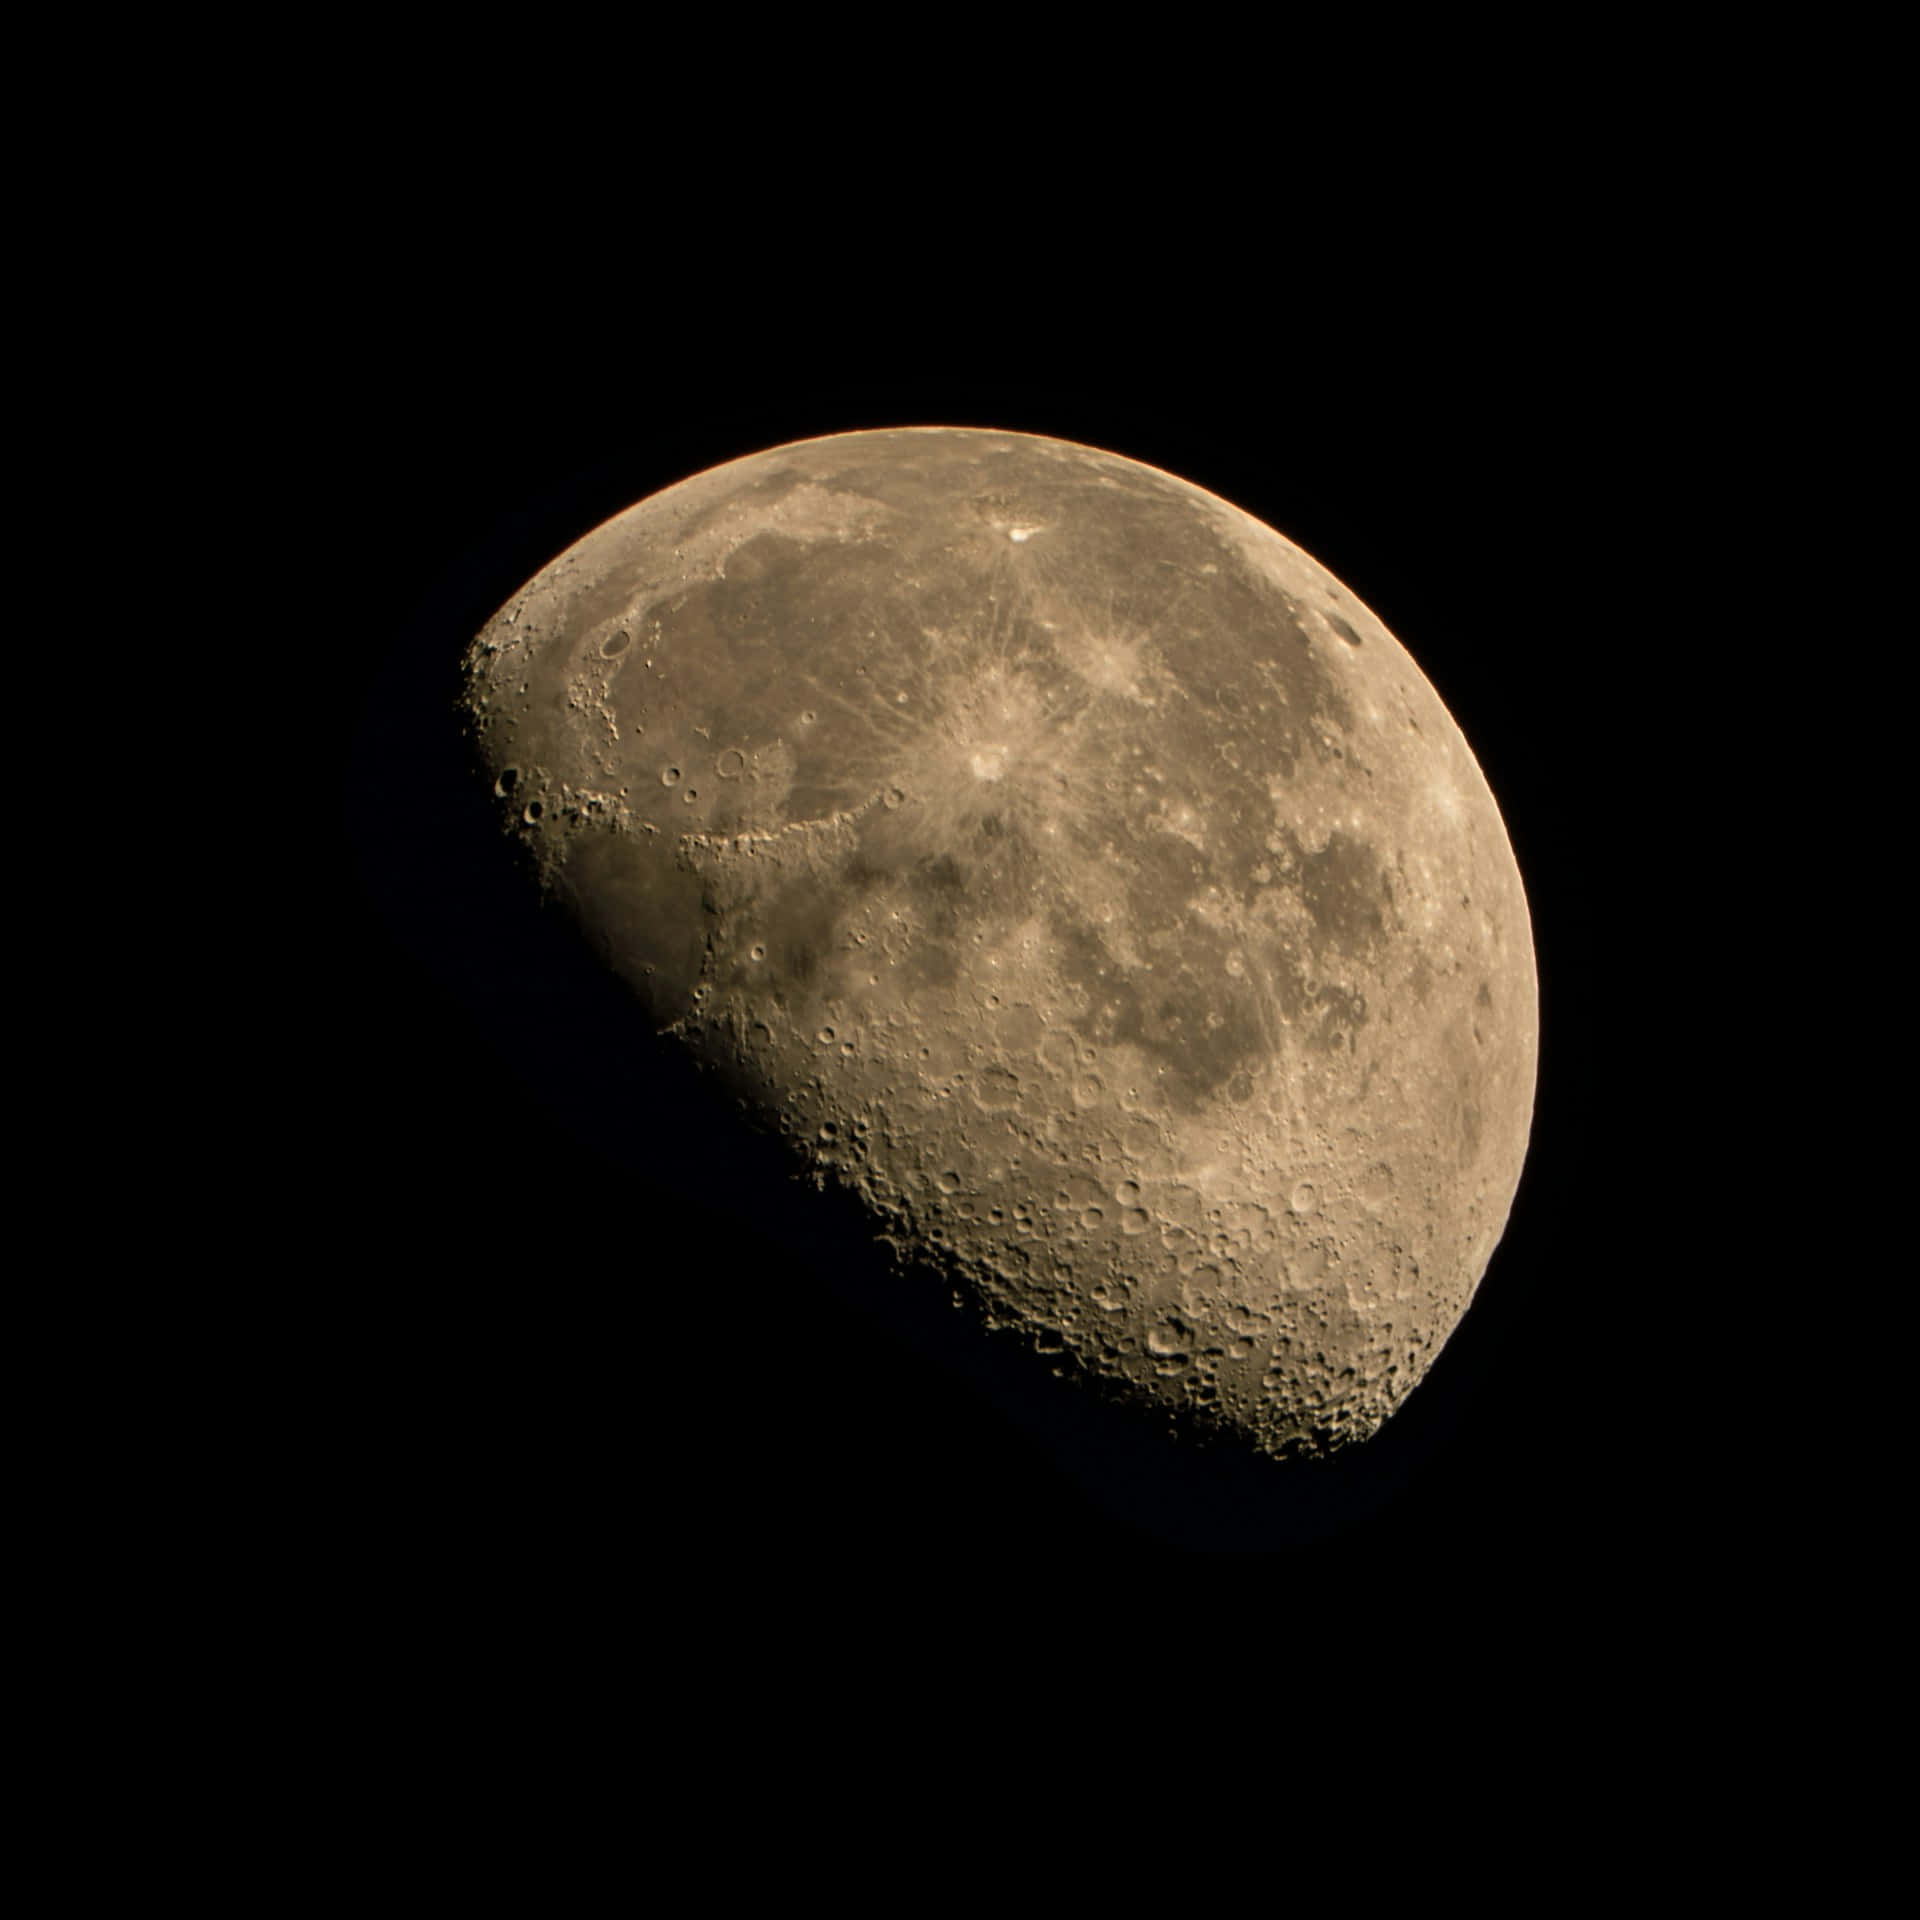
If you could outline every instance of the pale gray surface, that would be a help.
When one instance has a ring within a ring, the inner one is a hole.
[[[1529,1138],[1538,1004],[1526,899],[1496,805],[1467,744],[1405,649],[1323,569],[1272,530],[1189,483],[1114,455],[1029,435],[911,428],[801,442],[728,464],[650,497],[575,544],[500,611],[468,652],[466,705],[511,829],[659,1024],[721,1070],[872,1208],[876,1233],[947,1266],[989,1315],[1117,1385],[1234,1428],[1271,1453],[1325,1450],[1374,1431],[1420,1377],[1465,1309],[1505,1225]]]

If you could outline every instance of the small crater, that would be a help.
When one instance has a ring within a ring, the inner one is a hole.
[[[743,751],[737,747],[728,747],[717,757],[717,775],[725,780],[739,777],[744,770],[746,763],[746,757]]]
[[[831,1045],[836,1039],[836,1030],[829,1026],[825,1026],[818,1030],[816,1037],[817,1042],[822,1045]]]
[[[624,652],[630,644],[630,635],[623,630],[611,633],[603,643],[601,650],[603,657],[612,658]]]
[[[1152,1223],[1146,1209],[1135,1207],[1127,1210],[1121,1217],[1122,1232],[1131,1236],[1146,1232]]]
[[[1096,1229],[1102,1224],[1104,1217],[1103,1210],[1096,1206],[1090,1206],[1083,1210],[1079,1217],[1080,1226],[1090,1231]]]
[[[1189,1355],[1192,1331],[1188,1324],[1176,1315],[1170,1317],[1148,1333],[1146,1343],[1147,1351],[1158,1359],[1185,1360]]]
[[[524,810],[522,816],[523,820],[529,824],[537,823],[542,817],[544,810],[541,802],[536,800],[529,803]]]
[[[753,962],[762,962],[766,959],[767,949],[764,943],[755,943],[750,950],[749,957]]]
[[[506,797],[512,794],[519,782],[519,770],[515,767],[508,767],[502,771],[495,784],[495,794],[499,797]]]
[[[953,1169],[944,1170],[937,1176],[936,1184],[940,1192],[949,1195],[959,1192],[961,1181],[959,1173]]]
[[[681,770],[676,766],[669,766],[662,769],[659,777],[662,785],[669,788],[676,786],[682,778]]]
[[[1297,1215],[1305,1216],[1313,1211],[1317,1201],[1317,1191],[1311,1183],[1302,1181],[1295,1186],[1290,1197],[1289,1203],[1291,1211]]]

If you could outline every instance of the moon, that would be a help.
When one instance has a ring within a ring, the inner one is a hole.
[[[1471,1301],[1507,1222],[1528,1145],[1537,1063],[1538,992],[1526,894],[1496,803],[1468,744],[1406,649],[1333,575],[1271,528],[1190,482],[1111,452],[1030,434],[933,427],[835,434],[751,454],[657,492],[585,536],[513,595],[466,650],[458,702],[504,829],[656,1027],[790,1142],[803,1176],[848,1190],[914,1286],[933,1268],[985,1328],[1014,1335],[1092,1392],[1144,1405],[1182,1430],[1282,1459],[1329,1454],[1376,1433],[1419,1382]]]

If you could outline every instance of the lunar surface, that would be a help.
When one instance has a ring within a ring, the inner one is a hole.
[[[938,1272],[989,1327],[1015,1331],[1066,1375],[1276,1457],[1324,1454],[1374,1433],[1418,1382],[1467,1308],[1505,1226],[1528,1142],[1536,1070],[1537,984],[1524,888],[1494,799],[1465,739],[1404,647],[1327,571],[1272,529],[1193,484],[1111,453],[1019,433],[933,428],[850,433],[779,447],[686,479],[609,520],[546,567],[490,621],[466,654],[460,702],[507,830],[661,1031],[788,1137],[811,1177],[851,1187],[911,1286]]]

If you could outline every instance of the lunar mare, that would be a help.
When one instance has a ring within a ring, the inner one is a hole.
[[[616,516],[558,557],[505,605],[466,652],[461,703],[508,831],[653,1020],[786,1134],[818,1178],[851,1187],[903,1264],[940,1266],[992,1326],[1016,1330],[1065,1370],[1277,1456],[1324,1453],[1375,1432],[1420,1379],[1470,1302],[1508,1218],[1529,1136],[1537,1054],[1537,982],[1523,885],[1494,799],[1467,743],[1404,647],[1334,577],[1276,532],[1195,485],[1111,453],[1030,435],[931,427],[845,434],[774,448],[680,482]]]

